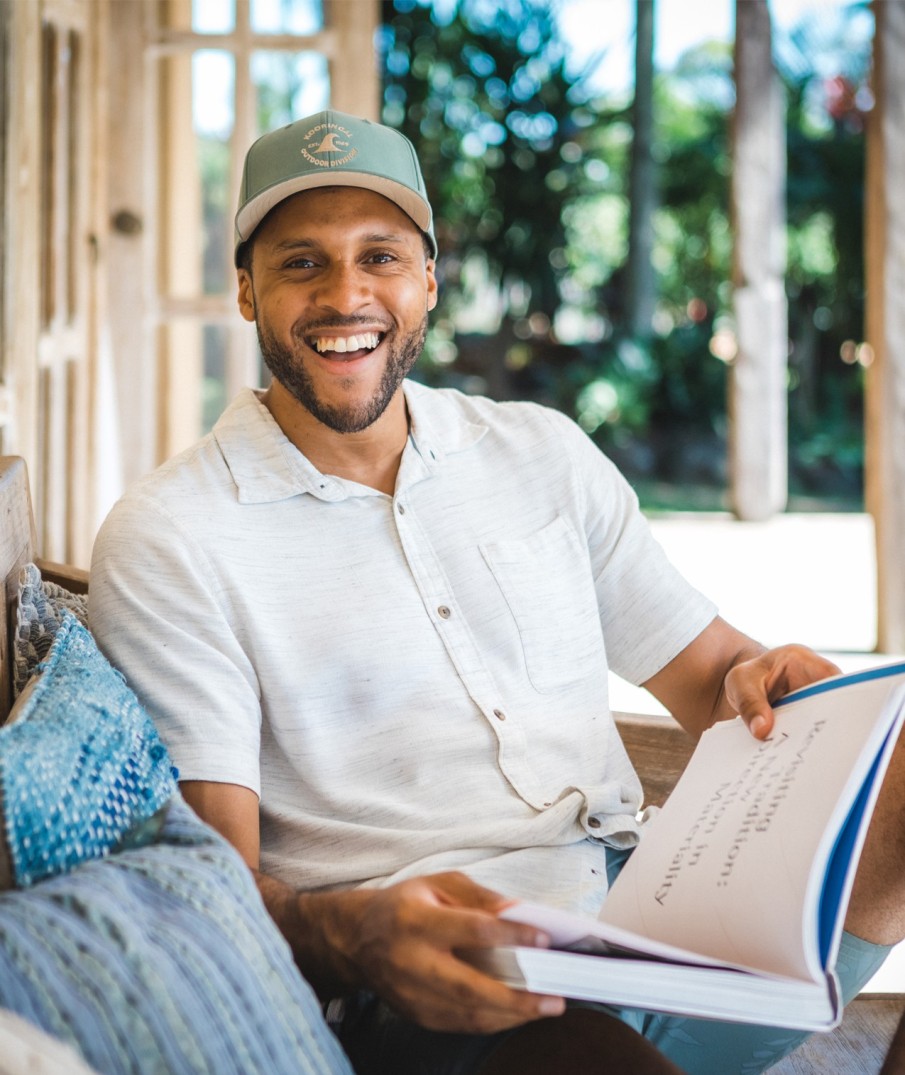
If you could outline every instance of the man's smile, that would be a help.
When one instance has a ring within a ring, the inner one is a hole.
[[[329,351],[343,353],[353,352],[361,350],[369,351],[375,349],[380,341],[380,334],[375,331],[347,337],[338,337],[322,336],[312,337],[309,342],[314,349],[320,353]]]

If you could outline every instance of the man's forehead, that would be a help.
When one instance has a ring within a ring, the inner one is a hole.
[[[264,219],[258,229],[259,236],[272,245],[294,245],[315,243],[332,234],[358,240],[365,239],[369,236],[399,242],[420,234],[418,227],[396,204],[374,191],[348,186],[329,186],[296,193],[279,204]]]

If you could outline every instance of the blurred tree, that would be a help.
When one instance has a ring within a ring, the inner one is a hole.
[[[654,240],[653,219],[656,202],[655,175],[655,162],[652,150],[654,120],[653,107],[654,61],[654,0],[635,0],[636,22],[635,40],[634,93],[631,116],[633,133],[628,181],[629,215],[628,255],[626,281],[626,317],[628,333],[640,344],[647,344],[652,336],[656,289],[652,260]]]
[[[790,298],[790,456],[792,485],[802,493],[816,493],[828,487],[861,497],[863,476],[863,363],[870,350],[862,347],[864,316],[864,168],[866,116],[872,105],[870,89],[870,44],[874,21],[868,2],[856,2],[831,10],[813,12],[794,28],[777,56],[788,90],[788,202],[790,253],[787,286]]]
[[[383,120],[404,130],[418,146],[439,225],[441,298],[419,377],[501,397],[535,398],[569,412],[625,469],[647,501],[667,483],[669,503],[695,507],[695,486],[707,492],[701,506],[720,506],[725,475],[726,364],[733,358],[734,331],[731,319],[728,126],[734,99],[731,44],[708,42],[686,52],[674,70],[655,74],[651,154],[657,173],[653,255],[657,293],[649,347],[638,347],[630,327],[626,293],[629,223],[628,175],[632,141],[631,100],[622,95],[590,96],[586,71],[570,77],[554,4],[543,0],[384,0],[381,48],[385,81]],[[788,90],[789,160],[790,443],[793,490],[825,497],[843,495],[855,507],[860,496],[862,308],[861,181],[871,19],[865,2],[820,9],[789,33],[776,32],[777,66]]]
[[[445,12],[421,0],[385,0],[381,48],[385,74],[383,120],[405,132],[417,144],[437,221],[442,277],[441,304],[428,353],[425,375],[441,374],[454,357],[457,365],[446,373],[500,396],[544,390],[542,371],[536,384],[530,367],[537,341],[550,343],[553,318],[561,302],[559,285],[565,263],[563,213],[579,185],[585,157],[584,134],[595,118],[582,104],[579,78],[571,80],[565,72],[566,48],[558,33],[554,7],[542,0],[462,0],[445,5]]]

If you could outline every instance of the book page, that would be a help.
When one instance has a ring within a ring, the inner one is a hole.
[[[838,677],[796,693],[776,707],[776,726],[768,741],[756,741],[740,719],[720,724],[706,732],[670,799],[649,827],[607,898],[600,919],[622,929],[710,957],[775,975],[822,980],[818,918],[824,880],[833,847],[865,780],[891,732],[894,709],[902,707],[898,691],[884,721],[877,719],[895,688],[905,682],[905,666],[898,665],[894,674],[877,669]],[[843,883],[833,882],[839,902],[848,903],[852,871]],[[859,853],[864,833],[848,847]]]

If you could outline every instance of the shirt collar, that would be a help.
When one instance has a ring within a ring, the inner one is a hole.
[[[479,442],[488,430],[485,424],[472,422],[466,419],[458,402],[458,393],[451,390],[433,389],[407,379],[403,385],[411,426],[411,439],[431,474],[443,463],[448,456],[468,449]]]
[[[269,503],[306,493],[325,501],[344,500],[349,494],[348,484],[322,473],[289,441],[255,391],[246,387],[240,391],[215,424],[213,434],[236,485],[240,504]],[[435,390],[411,381],[405,381],[403,387],[411,423],[411,441],[429,474],[435,473],[449,455],[466,450],[478,442],[487,431],[486,425],[469,422],[447,390]]]

